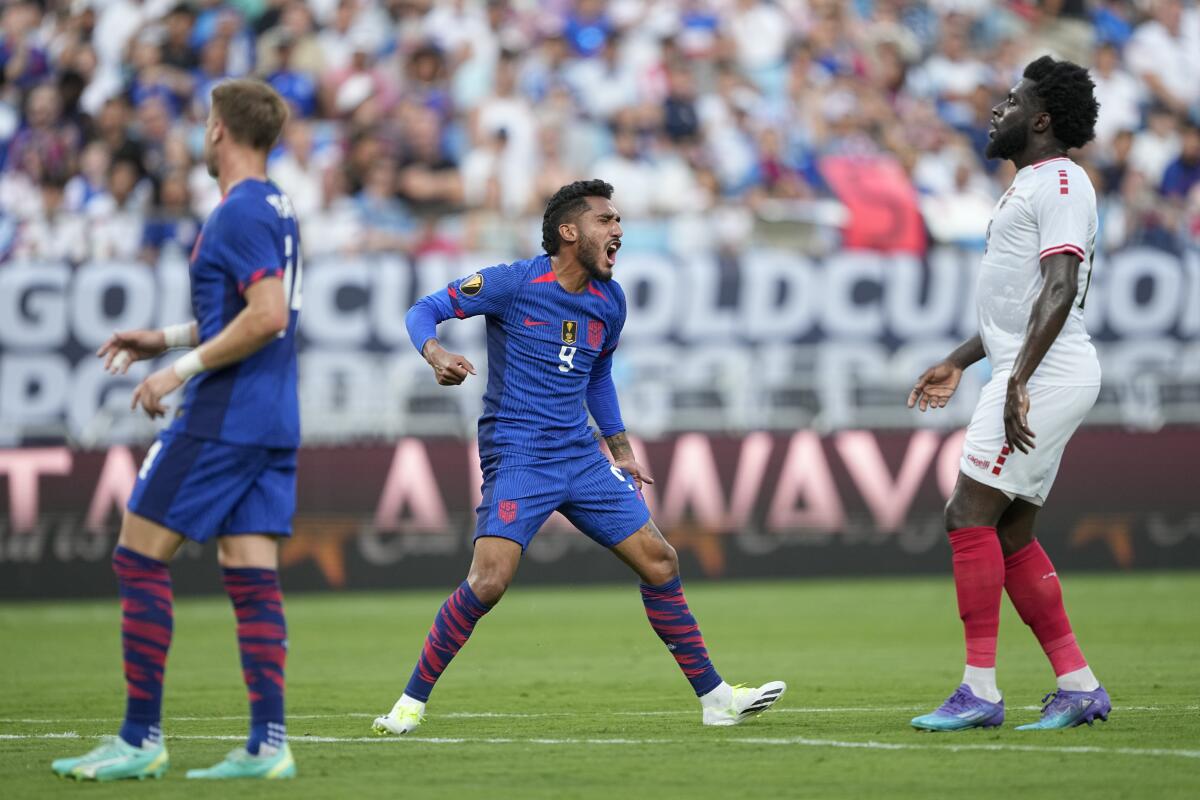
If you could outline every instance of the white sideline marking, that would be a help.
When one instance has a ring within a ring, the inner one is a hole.
[[[834,740],[799,737],[727,737],[713,742],[760,746],[787,746],[894,751],[939,750],[950,752],[981,751],[1055,753],[1067,755],[1099,754],[1200,759],[1200,750],[1087,746],[1044,746],[996,743],[984,744],[922,744]],[[396,744],[407,740],[415,744],[507,744],[552,746],[585,745],[643,746],[648,745],[697,745],[699,740],[694,739],[644,738],[522,738],[500,737],[352,737],[301,736],[288,738],[291,743],[357,743]],[[84,738],[73,732],[37,734],[0,734],[0,739],[15,740]],[[244,741],[244,735],[179,735],[166,737],[171,740],[228,741]]]
[[[435,714],[437,718],[458,719],[529,719],[600,716],[608,714],[615,716],[657,716],[694,715],[696,710],[652,710],[648,711],[587,712],[448,712]],[[769,713],[826,714],[901,713],[928,710],[929,704],[917,706],[826,707],[796,707],[774,708]],[[102,717],[84,718],[75,717],[66,719],[0,718],[0,723],[21,724],[70,724],[84,722],[120,722],[124,717]],[[1200,711],[1200,705],[1180,706],[1114,706],[1114,712],[1129,713],[1154,712],[1189,712]],[[361,713],[343,713],[339,714],[287,714],[287,720],[318,720],[322,719],[375,718],[381,714]],[[226,716],[184,716],[167,718],[165,722],[236,721],[248,720],[246,715]],[[1009,706],[1009,710],[1040,711],[1041,705]]]

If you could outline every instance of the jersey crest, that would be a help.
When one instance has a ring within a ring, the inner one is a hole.
[[[578,327],[577,321],[573,320],[562,320],[561,337],[563,343],[569,345],[575,345],[577,341]]]
[[[600,350],[604,339],[604,322],[597,320],[589,320],[588,324],[587,339],[588,347],[595,350]]]

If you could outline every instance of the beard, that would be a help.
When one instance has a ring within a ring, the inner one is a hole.
[[[1003,130],[998,130],[995,136],[988,142],[985,153],[988,158],[1011,159],[1025,149],[1028,142],[1028,128],[1022,123]]]
[[[584,236],[581,241],[578,253],[578,259],[591,278],[605,283],[613,278],[613,273],[606,263],[600,262],[605,250],[602,244]]]

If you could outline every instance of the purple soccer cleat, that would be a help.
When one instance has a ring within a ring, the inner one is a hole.
[[[1038,722],[1019,726],[1015,730],[1050,730],[1070,728],[1086,723],[1090,727],[1096,719],[1106,721],[1112,709],[1110,698],[1102,685],[1092,691],[1071,691],[1058,689],[1044,697],[1041,718]]]
[[[964,683],[936,710],[931,713],[914,718],[911,722],[913,727],[920,730],[949,732],[978,728],[987,728],[998,727],[1003,723],[1005,714],[1003,699],[998,703],[991,703],[973,694],[968,685]]]

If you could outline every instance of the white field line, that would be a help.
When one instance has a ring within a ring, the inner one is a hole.
[[[1046,746],[994,743],[966,744],[924,744],[834,740],[799,737],[726,737],[719,740],[722,744],[876,750],[887,751],[1010,752],[1053,753],[1063,755],[1120,755],[1138,757],[1173,757],[1200,759],[1200,750],[1087,746]],[[502,737],[356,737],[301,736],[288,739],[293,743],[345,743],[396,744],[407,741],[409,746],[424,744],[476,744],[558,746],[588,745],[631,746],[662,745],[697,745],[696,739],[640,738],[526,738]],[[37,734],[0,734],[1,740],[61,739],[92,738],[80,736],[73,732]],[[167,737],[172,740],[223,741],[244,741],[244,735],[181,735]]]
[[[458,719],[524,719],[610,716],[654,716],[695,715],[695,710],[653,710],[649,711],[586,712],[448,712],[434,715],[439,718]],[[849,707],[789,707],[774,709],[767,713],[825,714],[900,713],[927,710],[929,705],[911,706],[891,706]],[[0,724],[68,724],[90,722],[121,722],[123,717],[101,717],[83,718],[75,717],[70,719],[0,718]],[[1114,706],[1113,711],[1123,713],[1147,713],[1154,712],[1179,713],[1200,711],[1200,705],[1180,706]],[[373,718],[381,714],[361,713],[342,713],[338,714],[288,714],[287,720],[304,720]],[[247,719],[246,715],[226,716],[191,716],[169,717],[164,722],[236,721]],[[1010,706],[1010,710],[1039,711],[1040,705]]]

